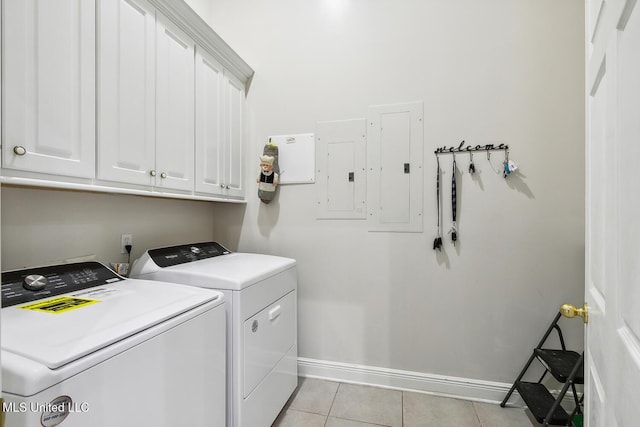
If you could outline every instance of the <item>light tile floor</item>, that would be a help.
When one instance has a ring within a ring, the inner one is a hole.
[[[348,384],[308,378],[300,378],[298,387],[274,423],[272,427],[532,427],[538,423],[532,423],[530,415],[521,408],[502,408],[496,404],[488,404],[402,391]]]

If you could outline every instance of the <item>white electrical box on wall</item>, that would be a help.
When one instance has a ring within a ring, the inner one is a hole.
[[[306,134],[298,134],[270,136],[269,139],[278,146],[278,160],[280,171],[279,180],[279,184],[309,184],[315,182],[315,156],[314,133],[308,133]]]
[[[316,130],[316,144],[317,202],[318,206],[317,219],[366,219],[366,119],[360,119],[348,120],[325,122],[318,122]]]
[[[369,231],[410,232],[423,232],[423,149],[423,101],[410,103],[374,106],[368,107],[367,122],[367,136],[368,140],[367,159],[367,170],[368,174],[367,193]]]

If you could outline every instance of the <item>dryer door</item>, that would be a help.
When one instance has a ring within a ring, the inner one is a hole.
[[[296,292],[292,291],[244,322],[244,372],[243,397],[247,397],[263,379],[289,351],[296,341]]]

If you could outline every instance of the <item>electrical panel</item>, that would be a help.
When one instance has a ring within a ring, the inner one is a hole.
[[[423,101],[410,103],[374,106],[369,107],[367,117],[367,135],[368,139],[367,160],[367,206],[369,226],[369,231],[408,232],[423,232],[423,226],[423,151]]]
[[[316,136],[317,202],[318,208],[317,215],[318,219],[366,219],[366,119],[354,119],[341,121],[321,122],[317,123]]]

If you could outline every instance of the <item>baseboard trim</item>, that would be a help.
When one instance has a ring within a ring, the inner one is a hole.
[[[496,404],[501,402],[510,388],[511,384],[473,379],[439,375],[345,363],[306,358],[298,358],[298,372],[300,376],[305,377],[330,380],[340,382],[431,394],[435,395]],[[509,401],[509,406],[524,407],[524,403],[516,390]],[[563,401],[563,407],[572,407],[573,401],[569,392]],[[564,406],[565,402],[570,406]]]
[[[495,403],[501,402],[512,384],[510,384],[463,378],[384,368],[305,358],[298,358],[298,371],[300,376],[315,378],[394,389],[419,392],[482,402]],[[515,394],[510,400],[510,405],[523,406],[523,401]]]

